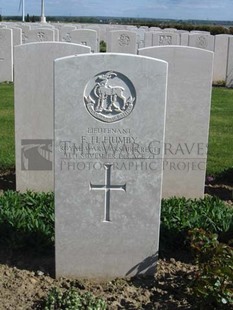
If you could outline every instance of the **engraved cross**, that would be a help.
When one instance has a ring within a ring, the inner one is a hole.
[[[105,199],[104,218],[104,222],[110,222],[110,194],[111,190],[121,190],[126,191],[126,184],[122,185],[111,185],[111,170],[112,164],[104,164],[105,172],[105,184],[99,185],[94,185],[90,183],[90,190],[104,190],[105,192]]]

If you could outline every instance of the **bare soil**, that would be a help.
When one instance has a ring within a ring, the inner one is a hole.
[[[105,281],[61,279],[55,280],[53,272],[54,261],[54,257],[27,257],[19,253],[13,256],[8,261],[6,253],[2,256],[0,267],[0,310],[12,310],[41,309],[41,301],[53,286],[62,289],[67,289],[72,286],[82,293],[86,291],[92,292],[96,296],[101,297],[108,303],[108,309],[114,310],[119,309],[192,309],[192,303],[189,286],[191,282],[193,272],[198,267],[173,259],[160,259],[157,267],[157,271],[154,277],[123,279],[116,279],[112,281]],[[30,265],[30,258],[33,260]]]
[[[155,309],[170,310],[182,309],[180,310],[194,309],[194,304],[190,292],[190,285],[192,281],[194,273],[197,269],[191,257],[187,257],[185,253],[177,252],[158,261],[157,270],[154,277],[123,279],[119,278],[112,281],[81,280],[63,279],[55,279],[54,267],[55,263],[54,253],[33,253],[21,251],[20,250],[13,252],[10,249],[0,248],[0,310],[18,310],[41,309],[41,300],[46,297],[51,287],[57,287],[63,290],[72,286],[77,288],[81,292],[90,291],[96,296],[102,297],[107,303],[110,310],[123,309],[144,309],[151,310]],[[215,195],[232,205],[232,198],[233,189],[232,185],[218,184],[212,184],[206,185],[206,193],[210,195]],[[13,171],[10,171],[0,174],[0,193],[8,189],[15,190],[15,175]]]

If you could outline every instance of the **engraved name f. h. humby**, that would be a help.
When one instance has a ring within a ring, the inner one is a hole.
[[[122,185],[111,185],[111,170],[112,164],[104,164],[105,172],[105,184],[99,185],[94,185],[90,183],[90,190],[104,190],[105,192],[105,198],[104,217],[104,222],[110,222],[110,194],[111,190],[121,190],[126,191],[126,184]]]

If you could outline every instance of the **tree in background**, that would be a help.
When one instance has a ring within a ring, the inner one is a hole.
[[[25,22],[30,22],[30,17],[28,13],[25,19]]]

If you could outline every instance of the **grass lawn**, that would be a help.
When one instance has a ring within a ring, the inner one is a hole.
[[[230,89],[214,87],[213,89],[212,102],[210,127],[209,146],[207,170],[207,174],[211,174],[215,175],[220,173],[225,169],[227,169],[233,166],[233,157],[232,153],[233,141],[233,89]],[[14,152],[14,116],[13,93],[13,84],[0,83],[0,170],[6,170],[14,168],[15,159]]]
[[[10,84],[4,83],[0,83],[0,170],[6,170],[14,168],[15,162],[15,156],[14,135],[14,108],[13,89],[13,85],[11,82]]]
[[[215,175],[219,173],[228,168],[233,167],[233,151],[232,153],[233,145],[233,89],[220,88],[214,87],[212,95],[212,103],[210,124],[209,145],[208,152],[207,173]]]

